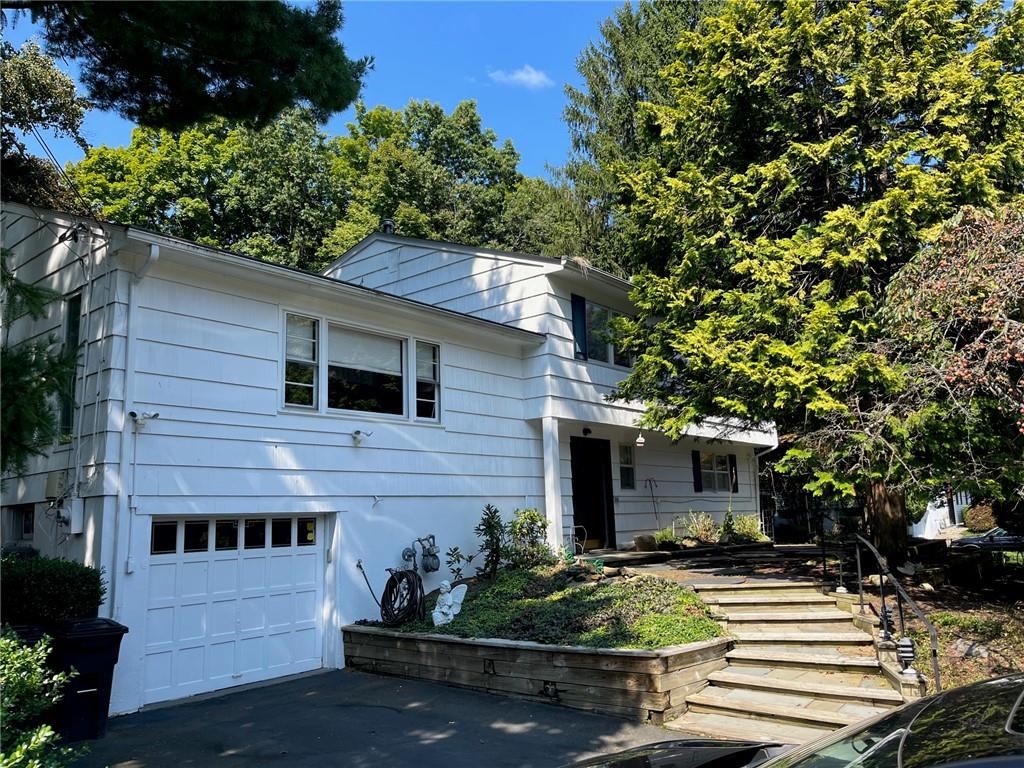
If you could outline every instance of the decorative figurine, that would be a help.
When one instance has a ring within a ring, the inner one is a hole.
[[[448,580],[443,580],[440,585],[440,591],[435,608],[432,612],[432,617],[435,627],[451,623],[455,616],[461,611],[462,603],[468,588],[465,584],[452,588]]]

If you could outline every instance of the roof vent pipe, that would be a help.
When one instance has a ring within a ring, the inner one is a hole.
[[[395,230],[395,224],[394,219],[386,218],[381,220],[380,227],[382,233],[388,235],[394,234]]]

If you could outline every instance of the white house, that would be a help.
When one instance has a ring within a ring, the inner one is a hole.
[[[620,546],[689,510],[758,512],[757,452],[776,444],[774,431],[734,433],[721,440],[715,428],[696,429],[678,444],[637,427],[638,406],[604,400],[630,363],[609,344],[601,331],[611,313],[629,313],[628,283],[605,273],[552,259],[379,234],[370,236],[319,276],[138,229],[6,203],[2,212],[2,243],[17,277],[62,293],[43,320],[20,319],[5,330],[11,341],[52,336],[62,343],[81,343],[75,406],[62,415],[63,439],[3,486],[4,539],[103,568],[110,587],[102,612],[129,626],[115,674],[112,713],[130,712],[146,704],[343,663],[339,626],[378,614],[357,564],[378,591],[412,540],[434,533],[441,549],[476,550],[473,528],[484,504],[544,510],[553,545]],[[428,591],[449,575],[443,567],[424,579]]]

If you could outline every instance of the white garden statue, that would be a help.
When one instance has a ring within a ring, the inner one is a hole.
[[[465,584],[452,588],[448,580],[443,580],[440,585],[440,592],[432,616],[434,625],[439,626],[451,623],[455,616],[461,611],[462,603],[468,588]]]

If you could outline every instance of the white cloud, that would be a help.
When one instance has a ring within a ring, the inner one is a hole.
[[[555,82],[543,71],[535,68],[527,63],[521,68],[512,71],[498,70],[489,71],[488,74],[491,80],[501,84],[522,87],[532,90],[537,90],[553,86]]]

